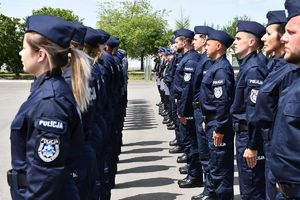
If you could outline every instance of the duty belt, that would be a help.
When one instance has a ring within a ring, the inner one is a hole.
[[[200,108],[201,105],[200,102],[192,102],[192,105],[194,109]]]
[[[243,132],[248,131],[248,127],[246,122],[241,122],[237,123],[234,123],[233,127],[235,132]]]
[[[277,182],[278,186],[279,186],[279,190],[286,198],[291,199],[299,199],[300,197],[300,184],[295,184],[281,183]]]
[[[17,178],[17,183],[19,187],[27,187],[28,185],[28,183],[26,177],[26,173],[22,173],[14,171],[12,169],[8,171],[7,172],[7,181],[9,186],[11,186],[13,181],[13,176],[16,176]]]
[[[203,120],[206,124],[207,123],[216,119],[216,115],[212,114],[211,115],[207,115],[203,116]]]
[[[272,136],[271,130],[269,129],[261,129],[261,133],[264,141],[270,141]]]

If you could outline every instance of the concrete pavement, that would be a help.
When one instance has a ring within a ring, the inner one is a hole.
[[[158,113],[158,107],[154,105],[159,101],[159,97],[156,85],[152,82],[132,82],[129,87],[129,101],[126,120],[123,135],[124,144],[118,167],[119,172],[116,180],[117,186],[112,192],[112,200],[172,200],[176,199],[181,200],[186,200],[191,199],[191,196],[196,195],[202,192],[203,188],[182,189],[178,187],[177,180],[185,178],[185,175],[180,175],[178,169],[181,165],[175,162],[178,154],[168,154],[169,147],[168,142],[174,139],[174,131],[170,131],[161,123],[163,119]],[[237,174],[235,171],[235,199],[239,199],[239,194],[237,178]]]
[[[155,104],[159,101],[157,89],[153,82],[129,82],[129,101],[127,114],[123,137],[124,144],[118,167],[119,172],[116,181],[116,187],[112,192],[112,200],[171,200],[175,199],[186,200],[190,199],[192,195],[200,194],[203,188],[181,189],[177,186],[177,180],[185,178],[185,176],[179,174],[178,169],[180,165],[176,163],[177,154],[172,155],[168,153],[168,142],[174,138],[174,132],[167,130],[165,126],[161,124],[162,118],[158,114],[158,110]],[[27,97],[29,93],[30,81],[4,81],[0,80],[0,144],[0,200],[6,200],[11,199],[6,179],[6,172],[10,167],[10,143],[9,138],[10,124],[21,104]],[[235,185],[236,199],[238,199],[237,174],[235,172]]]

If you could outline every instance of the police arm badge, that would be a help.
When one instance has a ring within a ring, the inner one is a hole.
[[[215,87],[214,90],[214,94],[215,98],[220,99],[218,98],[222,97],[223,93],[222,87],[220,85],[219,87]]]
[[[191,80],[191,73],[185,73],[184,76],[184,81],[188,82],[189,81]]]
[[[41,160],[48,163],[54,161],[58,156],[60,152],[60,146],[59,148],[60,143],[59,139],[53,139],[42,137],[40,140],[38,150],[38,154]]]
[[[257,97],[259,90],[255,89],[252,89],[250,93],[250,98],[251,102],[255,104],[257,99]]]

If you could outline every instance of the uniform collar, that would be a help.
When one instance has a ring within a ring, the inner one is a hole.
[[[275,57],[272,58],[274,63],[273,64],[274,67],[273,70],[274,71],[278,70],[280,68],[286,64],[286,61],[284,59],[284,54],[283,56],[277,57],[273,56]]]
[[[57,69],[53,69],[52,71],[48,71],[37,77],[35,79],[31,85],[30,93],[31,92],[32,92],[36,90],[40,85],[42,85],[45,80],[49,79],[54,76],[60,76],[61,74],[61,69],[59,68]]]
[[[252,52],[247,55],[247,56],[242,59],[239,60],[240,66],[241,67],[243,67],[245,64],[252,56],[257,55],[257,52],[255,51]]]
[[[214,61],[213,60],[213,64],[217,63],[225,58],[226,58],[226,54],[223,55],[219,57],[219,58]]]

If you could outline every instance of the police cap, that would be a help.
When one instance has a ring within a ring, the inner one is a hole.
[[[285,3],[285,9],[286,9],[288,14],[286,15],[288,15],[287,18],[289,20],[293,17],[300,15],[300,1],[298,0],[286,0]]]
[[[175,38],[182,36],[188,38],[193,39],[194,37],[194,32],[190,30],[186,29],[178,29],[180,30],[176,30],[174,33]]]
[[[287,17],[286,19],[285,11],[283,10],[278,10],[274,11],[269,11],[266,16],[268,20],[268,22],[267,26],[268,26],[272,24],[282,24],[287,22]]]
[[[226,46],[228,49],[231,46],[234,40],[229,34],[223,31],[215,30],[211,30],[208,35],[208,39],[206,40],[215,40],[220,42]]]
[[[250,33],[254,35],[259,39],[263,37],[266,32],[265,27],[259,23],[254,21],[245,21],[239,20],[237,26],[237,32],[245,32]]]
[[[32,16],[27,17],[25,33],[31,32],[35,32],[45,37],[51,41],[64,48],[66,48],[70,46],[70,42],[73,38],[74,34],[74,27],[72,26],[66,21],[60,18],[55,16],[45,15],[32,15]]]

